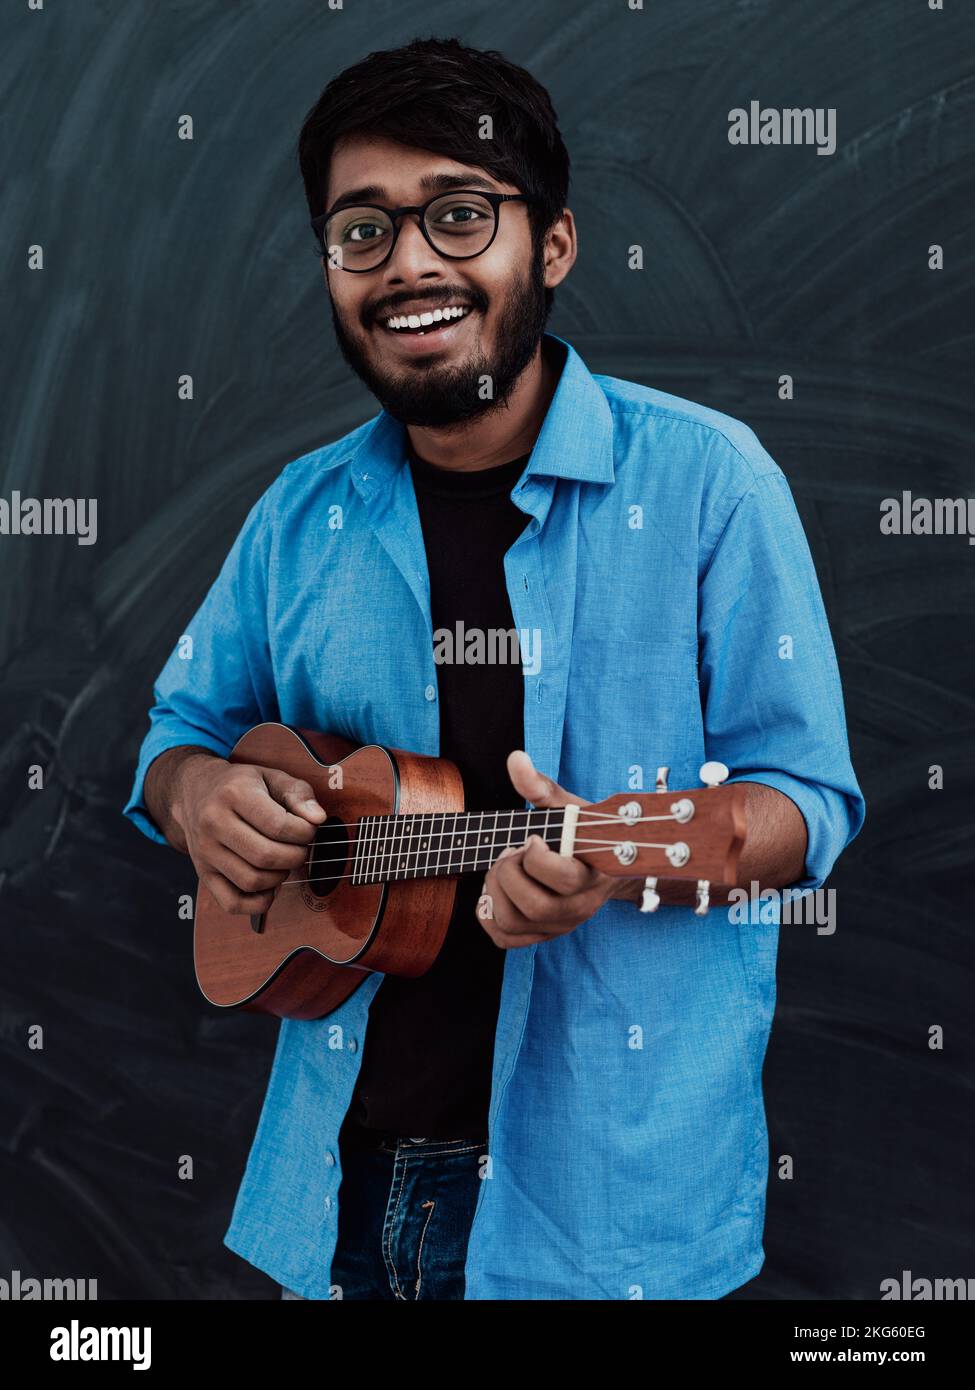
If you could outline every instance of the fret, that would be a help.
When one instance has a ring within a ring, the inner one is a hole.
[[[423,815],[415,812],[411,817],[411,831],[407,873],[410,878],[420,878],[419,857],[420,851],[419,847],[422,842],[422,829]]]
[[[413,818],[412,847],[413,863],[410,875],[415,878],[422,877],[420,861],[421,848],[424,838],[423,827],[425,819],[423,813],[415,813]]]
[[[362,845],[362,819],[360,818],[356,828],[356,837],[352,863],[352,868],[350,880],[350,885],[356,886],[358,879],[360,856]]]
[[[484,819],[487,812],[481,812],[481,823],[479,827],[477,839],[477,850],[475,854],[475,867],[482,871],[485,866],[484,861],[488,854],[491,841],[490,833],[485,831]]]
[[[401,879],[407,878],[410,841],[411,815],[400,815],[396,820],[394,834],[394,878]]]
[[[400,869],[401,863],[400,854],[403,832],[403,816],[390,816],[387,830],[389,854],[387,874],[387,880],[394,881],[400,877]]]
[[[366,861],[365,855],[366,849],[366,841],[368,833],[368,825],[367,818],[363,817],[359,819],[358,826],[356,856],[356,874],[352,881],[360,883],[364,881]]]
[[[371,877],[375,883],[380,880],[380,858],[382,847],[381,832],[383,817],[375,816],[371,850]]]
[[[418,876],[416,859],[419,840],[418,825],[419,815],[413,812],[410,816],[410,833],[407,851],[405,876],[414,880]]]
[[[442,870],[441,866],[444,843],[443,831],[444,819],[444,814],[439,812],[432,815],[431,822],[431,845],[430,849],[431,859],[430,868],[431,876],[436,877],[441,876]]]
[[[428,872],[431,877],[436,877],[438,873],[439,854],[442,842],[438,833],[438,822],[440,818],[439,813],[431,813],[429,831],[428,866]]]
[[[388,816],[385,831],[386,845],[386,869],[384,877],[388,881],[394,881],[398,874],[398,852],[400,840],[400,822],[397,816]]]
[[[471,849],[471,838],[476,850],[476,832],[473,825],[474,817],[477,813],[465,813],[463,831],[463,841],[460,859],[460,873],[466,873],[475,866],[466,864],[466,858]]]
[[[371,817],[367,841],[367,877],[370,881],[374,881],[376,877],[375,852],[375,844],[377,831],[378,817]]]
[[[391,881],[398,877],[399,861],[399,850],[401,842],[401,818],[397,816],[389,816],[387,826],[388,846],[387,879]]]
[[[453,876],[459,872],[458,863],[458,855],[462,863],[463,847],[465,838],[462,824],[458,823],[467,816],[463,813],[455,813],[451,834],[451,872]],[[458,837],[462,843],[458,845]]]
[[[453,818],[448,845],[448,871],[453,877],[457,872],[457,864],[456,860],[458,849],[457,841],[458,835],[458,823],[459,817],[458,813],[454,813]]]
[[[477,869],[479,864],[478,853],[481,832],[483,831],[484,819],[485,811],[480,812],[480,819],[479,824],[476,830],[472,832],[472,861],[470,868],[472,871]]]
[[[411,878],[419,878],[418,865],[418,847],[420,840],[418,821],[422,818],[414,813],[411,817],[411,829],[410,842],[407,855],[407,876]]]
[[[497,855],[496,841],[497,835],[497,825],[498,811],[485,813],[494,817],[494,822],[491,826],[483,825],[479,839],[479,852],[477,862],[478,868],[483,871],[490,867]]]
[[[443,813],[437,813],[433,818],[431,833],[432,837],[433,869],[433,876],[440,877],[443,872],[444,838],[443,829],[445,822],[445,817]]]
[[[370,850],[374,823],[372,817],[365,817],[363,821],[363,850],[361,882],[368,882],[371,878],[371,871]]]
[[[353,878],[353,882],[362,883],[364,879],[366,838],[368,830],[367,819],[362,816],[358,822],[356,846],[356,873]]]
[[[432,829],[433,813],[424,813],[421,818],[421,833],[418,852],[418,864],[421,877],[430,877],[431,873]]]
[[[385,824],[388,818],[387,816],[376,816],[376,841],[374,841],[373,860],[377,883],[381,883],[385,876],[385,855],[387,855],[387,840],[385,840]]]

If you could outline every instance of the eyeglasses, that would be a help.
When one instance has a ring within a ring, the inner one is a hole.
[[[404,214],[416,214],[421,232],[435,252],[451,259],[467,259],[482,254],[491,245],[497,234],[500,205],[510,201],[536,202],[534,195],[507,194],[460,189],[437,195],[421,205],[389,209],[376,205],[348,206],[316,216],[311,222],[315,237],[317,255],[326,257],[330,267],[361,273],[379,268],[392,255],[401,227],[399,220]]]

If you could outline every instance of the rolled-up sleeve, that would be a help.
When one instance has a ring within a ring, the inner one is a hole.
[[[245,730],[275,715],[267,620],[267,586],[272,539],[270,519],[273,484],[252,507],[204,601],[178,639],[155,683],[148,730],[141,745],[130,797],[122,812],[150,839],[166,844],[165,837],[148,812],[143,796],[145,776],[154,759],[170,748],[197,744],[225,757]]]
[[[851,764],[842,693],[835,652],[812,558],[788,483],[780,471],[762,474],[734,504],[700,580],[699,638],[702,711],[708,757],[728,764],[732,781],[760,782],[780,790],[794,802],[804,817],[808,838],[804,876],[789,887],[797,891],[819,888],[842,850],[861,829],[866,807]]]

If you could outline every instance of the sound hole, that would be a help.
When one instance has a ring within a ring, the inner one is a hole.
[[[337,888],[349,872],[349,840],[347,828],[339,817],[329,817],[317,831],[309,851],[307,888],[318,898],[326,897]]]

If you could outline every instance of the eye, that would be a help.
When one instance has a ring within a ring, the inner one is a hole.
[[[362,242],[370,240],[382,234],[384,229],[378,224],[373,221],[364,221],[352,224],[344,229],[343,241]]]
[[[457,205],[445,210],[437,216],[437,222],[449,225],[460,225],[467,224],[475,220],[483,220],[484,214],[480,208],[467,204],[463,205]]]

